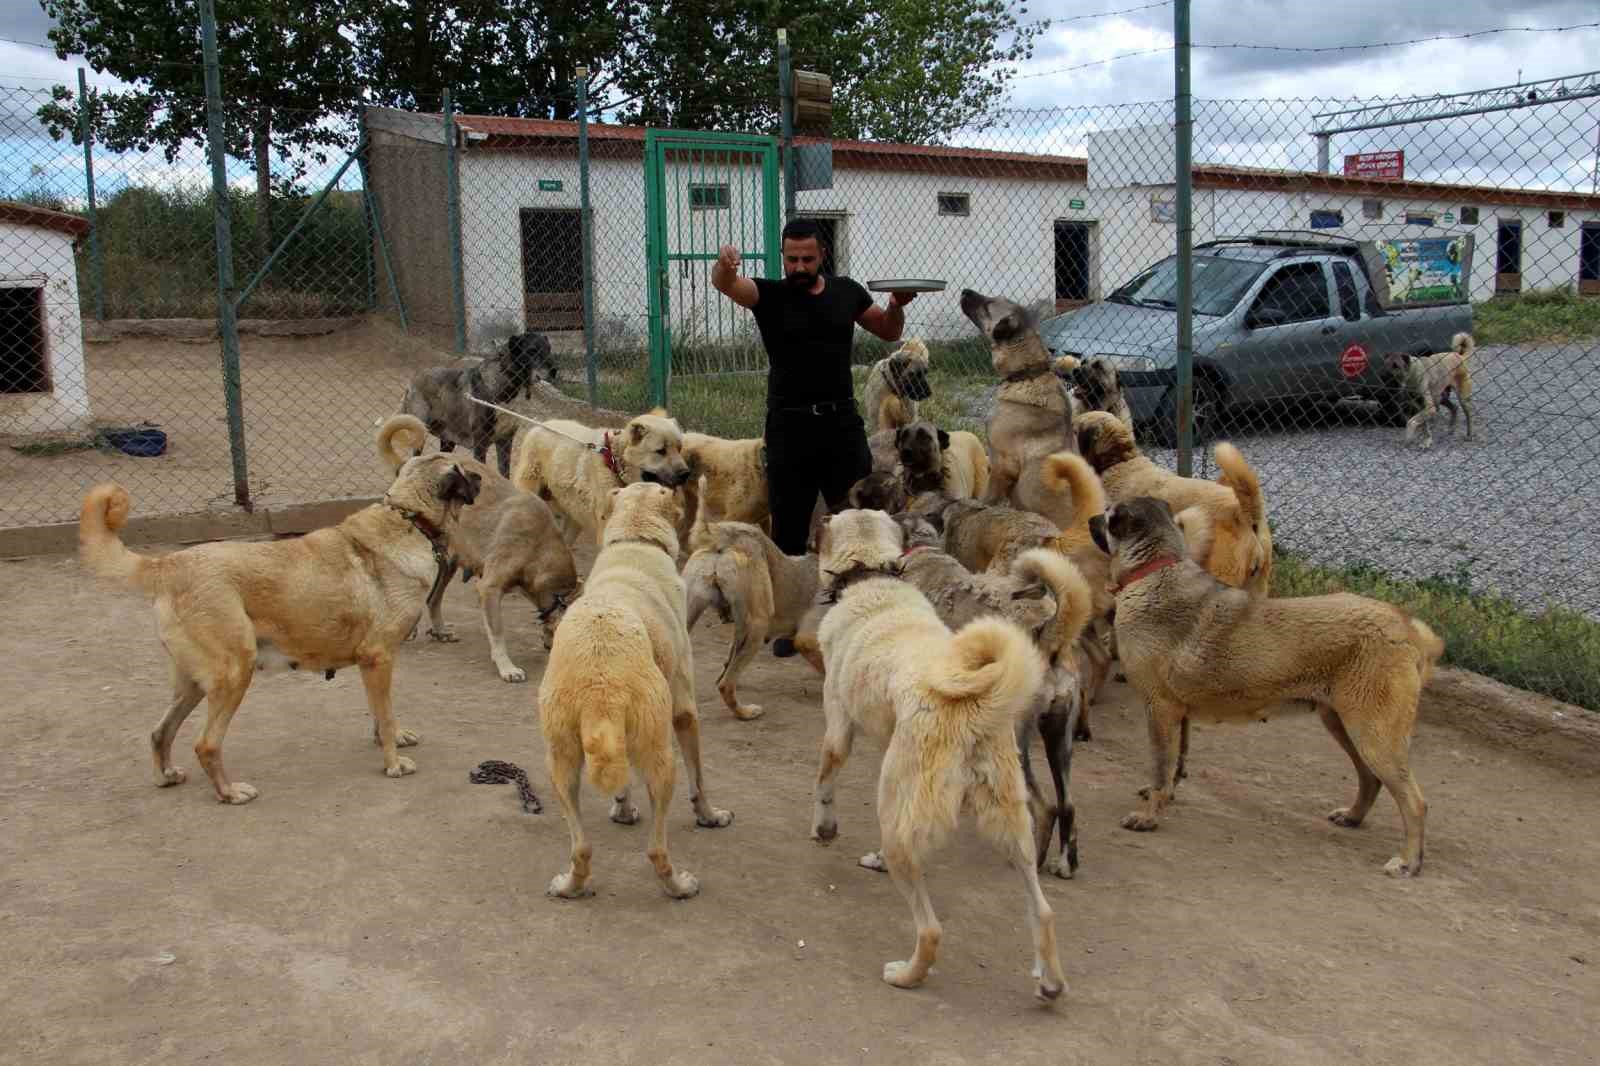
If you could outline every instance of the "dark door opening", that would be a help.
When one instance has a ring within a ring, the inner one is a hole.
[[[1055,221],[1054,229],[1055,308],[1059,311],[1081,306],[1092,300],[1091,284],[1090,223]]]
[[[582,328],[582,256],[581,211],[574,209],[522,209],[520,213],[525,327],[534,330],[573,330]]]
[[[1495,292],[1512,293],[1521,291],[1522,227],[1520,221],[1502,221],[1497,224],[1496,279]]]
[[[51,388],[44,318],[43,287],[0,288],[0,393],[49,393]]]
[[[1580,295],[1600,295],[1600,223],[1584,223],[1580,232],[1578,282]]]
[[[829,217],[812,217],[811,219],[818,227],[821,232],[823,251],[821,274],[828,276],[837,276],[837,253],[838,219]]]

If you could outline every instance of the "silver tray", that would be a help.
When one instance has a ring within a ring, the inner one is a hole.
[[[931,279],[881,279],[866,282],[866,288],[871,291],[880,292],[908,292],[923,293],[945,291],[946,281]]]

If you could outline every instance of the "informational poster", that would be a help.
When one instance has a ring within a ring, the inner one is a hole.
[[[1466,298],[1470,274],[1471,236],[1398,238],[1375,242],[1385,267],[1390,303],[1397,305],[1459,301]]]
[[[1404,150],[1351,154],[1345,155],[1344,168],[1345,176],[1358,178],[1399,180],[1404,178]]]

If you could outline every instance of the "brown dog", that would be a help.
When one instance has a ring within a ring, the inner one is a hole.
[[[244,804],[258,796],[256,787],[229,778],[221,756],[224,736],[256,673],[281,668],[331,675],[337,669],[358,665],[389,778],[414,773],[415,764],[396,750],[419,742],[416,734],[396,726],[390,701],[394,651],[418,621],[460,508],[476,498],[477,478],[446,453],[434,453],[406,461],[383,499],[330,526],[298,538],[259,543],[218,541],[155,557],[130,552],[117,535],[131,508],[128,493],[115,483],[96,486],[85,497],[79,522],[79,559],[91,572],[141,590],[154,601],[158,633],[172,663],[174,698],[150,739],[158,787],[181,784],[187,776],[170,761],[176,732],[203,697],[208,701],[207,721],[194,749],[221,803]]]
[[[639,818],[627,794],[630,762],[643,776],[653,811],[648,856],[666,894],[679,900],[697,895],[700,882],[687,871],[674,869],[666,850],[666,817],[676,780],[670,733],[675,731],[691,780],[690,800],[699,826],[713,829],[731,824],[733,813],[712,807],[704,795],[691,647],[686,626],[685,590],[675,566],[678,549],[676,530],[683,506],[680,495],[662,485],[636,483],[609,494],[601,550],[592,567],[584,595],[572,605],[559,629],[539,690],[539,718],[547,750],[547,767],[572,837],[571,866],[551,881],[547,894],[567,899],[589,895],[591,848],[584,834],[578,808],[580,776],[585,770],[593,786],[614,797],[611,819],[629,825]]]
[[[502,599],[509,592],[520,592],[532,602],[542,626],[547,650],[553,643],[555,630],[566,607],[577,594],[581,584],[572,552],[563,540],[548,505],[533,494],[520,491],[486,464],[464,459],[459,464],[479,477],[479,492],[473,503],[464,507],[448,533],[448,551],[428,600],[431,637],[437,641],[454,642],[457,638],[442,617],[442,602],[447,586],[459,569],[476,580],[481,615],[489,643],[491,658],[502,681],[523,682],[527,674],[511,660],[505,644],[502,622]],[[377,445],[380,457],[396,475],[405,461],[401,446],[419,449],[425,437],[422,423],[408,414],[389,418],[379,430]]]
[[[1120,503],[1094,523],[1094,536],[1110,556],[1118,590],[1115,626],[1123,670],[1148,703],[1153,775],[1144,810],[1129,815],[1122,824],[1131,830],[1153,830],[1182,773],[1179,726],[1191,717],[1221,721],[1245,721],[1266,717],[1289,702],[1315,705],[1328,730],[1353,762],[1359,783],[1355,802],[1328,815],[1336,825],[1359,827],[1383,785],[1400,807],[1405,833],[1404,853],[1388,861],[1386,872],[1406,877],[1422,871],[1425,803],[1407,762],[1421,692],[1444,648],[1429,626],[1389,604],[1349,594],[1294,598],[1260,598],[1223,584],[1191,559],[1168,503],[1148,496]]]
[[[954,498],[983,498],[987,493],[990,473],[987,454],[981,441],[973,434],[963,431],[947,432],[926,421],[917,421],[898,429],[895,434],[895,447],[908,495],[926,492],[939,492]]]
[[[1145,457],[1135,443],[1133,431],[1113,415],[1103,412],[1087,412],[1077,422],[1079,449],[1098,474],[1107,499],[1113,504],[1146,495],[1164,500],[1178,516],[1178,525],[1187,538],[1191,555],[1226,584],[1246,589],[1255,595],[1265,595],[1270,583],[1272,560],[1272,536],[1259,479],[1235,446],[1224,442],[1215,445],[1214,454],[1222,474],[1217,482],[1181,477]]]
[[[1469,360],[1475,350],[1475,341],[1469,333],[1455,333],[1450,351],[1418,358],[1402,353],[1392,353],[1386,359],[1386,367],[1392,378],[1396,378],[1418,410],[1406,424],[1405,440],[1409,445],[1420,429],[1423,434],[1423,450],[1431,449],[1433,441],[1431,426],[1439,406],[1445,406],[1450,414],[1449,431],[1454,435],[1457,419],[1456,405],[1450,398],[1453,392],[1465,418],[1466,440],[1472,440],[1472,383]]]
[[[763,438],[726,439],[695,432],[685,432],[683,436],[682,454],[690,469],[690,478],[683,484],[689,516],[694,523],[689,546],[696,550],[704,546],[705,529],[718,522],[731,521],[759,525],[770,532],[770,513],[765,462],[765,447]]]
[[[897,351],[873,364],[863,390],[864,416],[870,431],[897,429],[918,419],[918,402],[932,396],[932,391],[928,381],[929,353],[925,343],[917,338],[909,338]]]
[[[1069,525],[1066,515],[1049,511],[1049,493],[1041,483],[1041,464],[1046,457],[1061,451],[1077,451],[1067,391],[1052,371],[1051,358],[1038,333],[1035,317],[1029,310],[1009,300],[964,290],[961,297],[961,311],[990,341],[992,366],[1001,377],[987,431],[991,462],[990,487],[984,499],[1044,514],[1064,528]]]
[[[1131,430],[1134,424],[1131,409],[1127,403],[1116,368],[1105,358],[1095,357],[1087,360],[1070,372],[1072,412],[1075,420],[1083,414],[1092,411],[1100,411],[1112,414]]]

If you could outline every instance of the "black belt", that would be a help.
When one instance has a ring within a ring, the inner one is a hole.
[[[855,401],[851,399],[824,401],[806,405],[792,406],[778,404],[769,406],[768,413],[805,413],[819,416],[824,414],[833,413],[847,412],[855,413]]]

